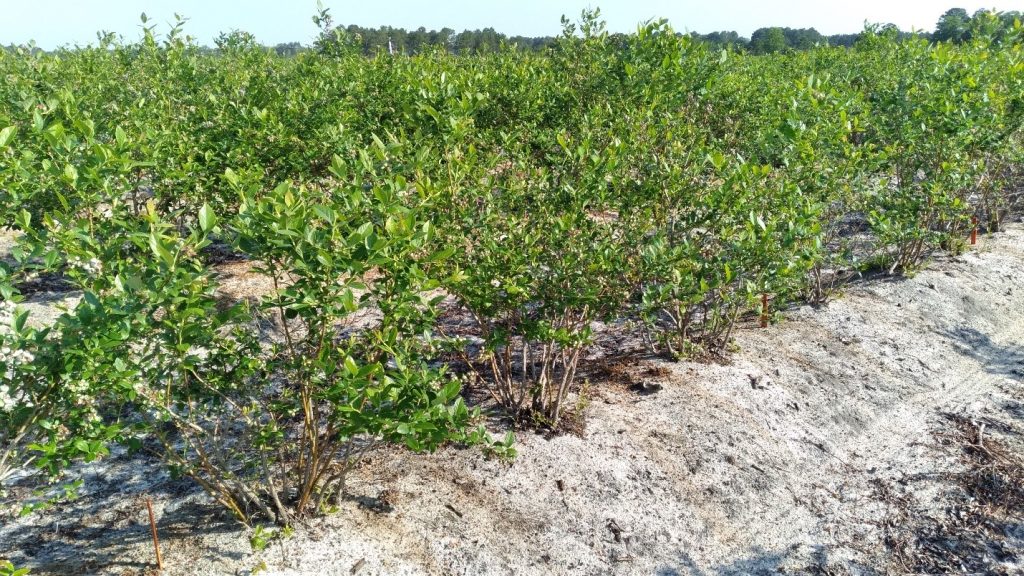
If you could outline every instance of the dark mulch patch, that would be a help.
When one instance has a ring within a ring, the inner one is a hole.
[[[910,486],[902,488],[880,481],[875,482],[876,497],[887,504],[890,512],[881,527],[891,560],[890,569],[897,573],[930,574],[971,574],[1002,575],[1019,574],[1021,560],[1024,556],[1024,457],[996,437],[986,435],[987,424],[953,414],[945,414],[945,427],[935,434],[939,446],[954,453],[962,466],[959,470],[942,474],[941,478],[948,486],[940,513],[924,511]]]

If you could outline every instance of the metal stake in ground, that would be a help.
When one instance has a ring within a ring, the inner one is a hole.
[[[146,501],[151,529],[152,536],[156,557],[158,569],[162,570],[164,568],[158,538],[157,529],[151,499],[147,496]]]
[[[769,313],[768,294],[764,293],[766,294],[762,294],[762,308],[760,320],[760,328],[767,328],[769,323]]]
[[[972,220],[973,227],[971,233],[971,242],[970,240],[971,245],[976,245],[977,241],[978,225],[978,219],[975,215]]]

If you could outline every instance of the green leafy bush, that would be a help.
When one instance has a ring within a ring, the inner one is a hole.
[[[423,452],[453,441],[511,455],[511,437],[496,443],[480,428],[447,361],[452,350],[499,406],[528,422],[557,428],[564,421],[597,329],[623,337],[635,326],[652,351],[675,357],[726,354],[739,321],[768,298],[774,310],[796,300],[824,303],[844,279],[874,263],[895,274],[914,270],[936,249],[959,250],[974,217],[994,231],[1020,200],[1006,190],[1019,181],[1024,110],[1024,51],[1019,23],[951,45],[869,28],[853,49],[821,47],[790,54],[719,53],[655,20],[631,34],[608,34],[596,11],[586,12],[543,54],[513,50],[461,58],[438,51],[415,56],[363,58],[323,11],[316,16],[325,33],[315,49],[285,59],[239,32],[220,36],[214,51],[193,44],[178,21],[163,38],[146,21],[138,43],[103,36],[97,45],[48,53],[24,49],[0,50],[0,220],[16,240],[0,269],[0,483],[32,468],[53,481],[77,461],[100,459],[114,443],[153,452],[246,522],[258,516],[283,523],[328,509],[344,491],[346,474],[365,452],[385,443]],[[52,323],[32,318],[23,304],[43,288],[65,289],[68,305]],[[262,288],[245,299],[232,296],[223,279],[225,257],[244,267]],[[449,337],[439,307],[475,320],[467,330],[480,341]]]

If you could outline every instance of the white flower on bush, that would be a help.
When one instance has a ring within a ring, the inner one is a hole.
[[[497,279],[492,279],[490,283],[493,287],[497,288],[501,286],[501,282]]]
[[[85,262],[80,257],[75,257],[70,261],[70,265],[74,268],[80,270],[89,276],[97,276],[102,270],[102,262],[94,257]]]
[[[0,347],[0,365],[4,365],[3,381],[14,381],[17,372],[17,368],[21,365],[29,364],[34,361],[35,357],[31,352],[19,349],[13,349],[9,346]]]
[[[31,363],[35,358],[31,352],[18,349],[13,351],[9,346],[0,347],[0,363],[19,365]]]
[[[93,399],[87,394],[89,386],[88,382],[85,380],[69,381],[65,386],[67,390],[73,395],[75,405],[82,406],[89,404]]]
[[[16,400],[10,395],[10,387],[7,385],[0,385],[0,413],[10,412],[17,404]]]
[[[147,398],[151,391],[151,390],[147,382],[140,380],[133,383],[133,388],[135,392],[139,397],[143,398]]]
[[[196,345],[192,345],[186,354],[194,356],[201,360],[207,360],[211,354],[211,350],[203,346]]]
[[[10,412],[14,409],[20,406],[25,407],[32,407],[33,403],[30,398],[26,395],[24,391],[18,391],[12,392],[10,385],[6,384],[0,384],[0,413]]]
[[[14,322],[17,310],[16,305],[10,301],[1,301],[0,306],[0,365],[2,369],[0,381],[0,412],[9,412],[17,406],[32,406],[32,402],[23,391],[16,394],[11,392],[11,386],[17,382],[19,367],[30,364],[36,359],[32,352],[20,348],[16,339],[12,341],[11,336],[15,336]]]
[[[89,406],[86,410],[86,412],[84,416],[86,421],[92,424],[100,423],[101,419],[99,414],[93,406]]]
[[[16,308],[14,303],[10,301],[2,301],[0,304],[0,338],[12,335],[14,331],[13,326],[15,316]]]

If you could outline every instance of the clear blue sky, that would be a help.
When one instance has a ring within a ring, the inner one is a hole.
[[[655,17],[666,17],[678,31],[735,30],[746,36],[763,26],[814,27],[824,34],[859,32],[865,20],[878,23],[892,22],[904,29],[932,30],[939,16],[952,6],[963,7],[971,13],[982,7],[1003,10],[1024,10],[1024,1],[890,0],[827,1],[823,0],[517,0],[513,1],[461,0],[324,0],[338,23],[376,27],[381,26],[471,29],[491,27],[509,35],[556,35],[560,29],[559,20],[562,13],[575,18],[585,6],[600,6],[611,31],[630,31],[642,20]],[[221,31],[239,29],[253,33],[259,41],[269,44],[292,41],[309,42],[317,32],[310,19],[316,9],[316,0],[0,0],[0,44],[23,43],[34,39],[42,48],[94,42],[98,30],[113,31],[133,40],[139,35],[139,15],[144,11],[164,31],[176,12],[190,18],[185,31],[207,45]]]

